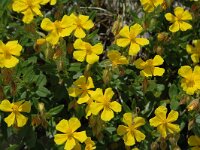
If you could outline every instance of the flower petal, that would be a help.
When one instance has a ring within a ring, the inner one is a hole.
[[[29,24],[33,19],[34,15],[32,11],[30,10],[32,9],[27,9],[26,11],[22,12],[24,15],[22,21],[27,24]]]
[[[77,130],[81,125],[80,121],[76,118],[74,117],[73,117],[69,119],[69,127],[72,131],[73,132]]]
[[[128,127],[123,125],[119,125],[117,129],[117,134],[120,135],[120,136],[126,134],[124,133],[128,133],[127,132]]]
[[[192,20],[192,16],[188,10],[185,10],[182,15],[181,21],[182,20]]]
[[[31,109],[31,103],[27,101],[26,101],[21,105],[20,105],[18,109],[20,113],[21,112],[25,112],[30,113]]]
[[[134,135],[131,134],[131,132],[129,132],[125,135],[124,135],[123,139],[125,143],[125,145],[130,146],[134,145],[135,143],[135,139]]]
[[[91,77],[88,77],[87,81],[86,85],[87,83],[87,89],[95,88],[94,87],[93,81]]]
[[[145,62],[140,58],[135,61],[134,62],[135,65],[137,69],[143,69],[144,67]]]
[[[129,38],[129,27],[126,25],[120,30],[119,35],[123,37]]]
[[[136,56],[140,50],[140,46],[136,43],[132,42],[131,43],[129,50],[129,55],[134,56]]]
[[[73,133],[73,137],[82,143],[87,139],[86,131],[80,131],[82,132],[77,132]]]
[[[149,44],[149,40],[145,38],[136,38],[135,40],[137,44],[144,46],[144,45],[148,45]]]
[[[134,124],[134,128],[137,128],[145,124],[145,122],[144,118],[140,117],[135,117],[133,120]]]
[[[56,45],[58,42],[60,37],[59,36],[57,32],[53,30],[53,31],[48,34],[46,38],[46,42],[47,41],[53,45]]]
[[[7,68],[12,68],[16,66],[19,62],[19,60],[15,57],[13,56],[12,55],[10,59],[5,59],[4,62],[4,66]]]
[[[129,126],[133,124],[133,114],[131,113],[125,113],[123,116],[123,122]]]
[[[157,67],[154,67],[153,74],[155,76],[162,76],[164,74],[165,70],[165,69]]]
[[[146,136],[140,131],[138,130],[134,130],[134,134],[136,141],[140,142],[145,139]]]
[[[129,45],[130,43],[130,39],[126,38],[119,38],[118,40],[117,38],[116,44],[121,47],[125,47]]]
[[[74,33],[74,36],[78,38],[84,38],[86,35],[83,29],[79,27],[77,27]]]
[[[6,100],[6,99],[2,101],[0,105],[0,110],[6,112],[12,112],[13,111],[12,108],[12,104],[8,101],[10,100]]]
[[[69,96],[74,97],[78,97],[83,91],[83,90],[76,87],[71,87],[67,89]]]
[[[149,120],[150,124],[150,126],[156,127],[162,124],[162,120],[156,116],[154,117]]]
[[[180,132],[180,128],[179,125],[175,124],[167,123],[167,128],[170,133],[172,133],[176,132],[176,133]]]
[[[20,53],[22,49],[22,46],[19,44],[18,43],[17,39],[16,41],[11,41],[7,42],[6,47],[9,49],[9,53],[16,56],[20,56]]]
[[[192,68],[189,66],[180,66],[182,67],[178,70],[178,74],[183,77],[185,78],[189,75],[192,74]]]
[[[74,138],[70,137],[72,138],[68,138],[64,148],[64,150],[71,150],[75,147],[76,143]]]
[[[101,114],[101,119],[104,121],[110,121],[114,116],[114,114],[112,110],[108,108],[104,108]]]
[[[162,119],[166,119],[167,108],[164,106],[159,106],[155,111],[155,115],[162,120]]]
[[[99,54],[97,55],[102,54],[103,50],[103,45],[100,43],[96,44],[95,45],[91,47],[91,49],[94,54]]]
[[[179,22],[177,21],[175,21],[169,28],[170,31],[173,32],[177,32],[179,29]]]
[[[191,146],[199,146],[200,140],[200,138],[197,136],[193,136],[195,135],[191,136],[188,138],[188,144]]]
[[[173,122],[177,120],[178,118],[178,112],[173,110],[172,109],[168,115],[167,120],[167,122]]]
[[[12,112],[8,117],[4,118],[4,120],[7,124],[8,128],[9,127],[15,123],[15,114]]]
[[[77,39],[74,43],[73,45],[75,49],[84,50],[86,50],[86,46],[85,48],[86,42],[82,41],[81,39]]]
[[[54,142],[58,145],[60,145],[67,141],[68,137],[68,135],[66,134],[57,134],[55,135],[54,136]]]
[[[93,53],[91,54],[86,55],[86,62],[88,62],[88,64],[94,64],[94,63],[99,61],[99,56],[97,56],[97,55]]]
[[[41,23],[41,28],[46,31],[50,31],[54,29],[55,27],[53,22],[48,18],[44,18]]]
[[[173,23],[174,22],[177,20],[175,16],[173,14],[169,13],[165,14],[166,21],[167,20]]]
[[[86,51],[78,50],[79,51],[74,51],[73,55],[74,59],[76,59],[78,61],[83,62],[85,59],[86,55]]]
[[[166,128],[165,124],[162,124],[157,127],[157,128],[163,138],[166,138],[167,134]]]
[[[185,31],[189,29],[192,29],[192,26],[190,24],[183,21],[179,21],[180,26],[180,30],[183,31]]]
[[[107,88],[105,91],[104,95],[106,99],[111,100],[114,94],[114,93],[112,89],[113,88]]]
[[[67,133],[68,129],[69,129],[69,125],[68,120],[62,119],[56,126],[56,130],[61,131],[59,132]]]
[[[28,119],[28,118],[23,115],[20,113],[16,113],[16,117],[15,115],[16,119],[18,128],[19,127],[21,127],[25,125]]]
[[[84,92],[79,98],[77,101],[78,104],[82,104],[88,102],[90,98],[88,94],[86,93],[88,92]]]
[[[96,115],[103,109],[103,105],[101,103],[97,103],[93,102],[95,103],[91,103],[90,108],[90,112],[91,110],[92,114]]]
[[[174,14],[178,17],[183,15],[182,14],[184,13],[184,8],[180,7],[176,7],[174,10]]]
[[[160,55],[156,55],[153,59],[153,66],[157,66],[162,65],[164,61],[162,57]]]
[[[121,108],[122,110],[121,105],[122,104],[117,103],[119,102],[114,101],[110,103],[110,109],[111,109],[115,112],[121,112]]]
[[[134,25],[130,27],[130,34],[131,38],[133,38],[139,35],[143,30],[142,26],[141,25],[136,23],[135,25],[134,23]]]

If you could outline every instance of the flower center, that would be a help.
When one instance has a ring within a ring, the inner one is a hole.
[[[13,108],[13,112],[18,112],[18,106],[17,105],[13,105],[12,110]]]
[[[195,84],[194,80],[192,79],[191,79],[187,81],[187,86],[189,87],[193,87]]]
[[[34,5],[32,5],[32,1],[31,0],[27,0],[27,4],[30,8]]]
[[[9,49],[5,48],[3,50],[4,57],[7,59],[10,59],[12,55],[10,54]]]
[[[81,21],[77,16],[76,22],[77,28],[82,28]]]
[[[58,32],[56,33],[60,33],[62,30],[62,28],[59,21],[55,21],[54,23],[56,31]]]
[[[104,106],[104,108],[109,109],[110,107],[110,102],[105,96],[103,104]]]
[[[91,53],[92,55],[92,49],[90,45],[88,44],[85,45],[86,49],[86,53],[90,55]]]

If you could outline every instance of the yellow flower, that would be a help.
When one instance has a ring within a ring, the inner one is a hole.
[[[192,61],[195,63],[199,63],[200,61],[200,40],[193,40],[192,43],[193,45],[188,44],[186,47],[187,52],[190,54],[192,54],[191,57]]]
[[[117,67],[117,65],[122,64],[128,64],[128,61],[126,57],[121,55],[120,52],[119,52],[115,50],[110,50],[112,51],[108,51],[107,55],[111,62],[112,62],[112,66],[115,67]]]
[[[58,43],[60,37],[65,37],[70,35],[71,34],[71,30],[68,29],[69,26],[72,25],[72,22],[70,22],[69,17],[70,16],[64,15],[61,21],[55,20],[57,21],[53,22],[49,19],[48,18],[44,18],[41,23],[41,28],[44,30],[49,32],[49,33],[46,38],[47,41],[54,45]]]
[[[79,104],[85,103],[89,101],[90,98],[89,93],[92,90],[88,90],[95,87],[94,86],[93,81],[91,77],[86,78],[85,76],[80,76],[79,79],[78,79],[73,83],[72,87],[68,88],[68,92],[70,96],[74,97],[78,97],[79,95],[79,98],[77,102]]]
[[[157,55],[152,59],[150,59],[146,61],[144,61],[140,58],[135,61],[134,63],[136,67],[136,68],[141,69],[143,70],[139,72],[141,73],[140,74],[147,77],[152,76],[162,76],[165,71],[165,69],[157,67],[156,66],[162,65],[164,61],[162,57],[158,55]]]
[[[85,142],[86,146],[85,145],[85,150],[92,150],[96,149],[95,142],[90,139],[92,138],[88,137]]]
[[[183,11],[185,10],[181,7],[176,7],[174,10],[175,17],[173,14],[169,13],[165,14],[165,18],[172,23],[173,23],[169,28],[170,31],[172,32],[176,32],[180,30],[183,31],[185,31],[192,28],[192,26],[188,23],[184,21],[191,20],[192,20],[192,16],[189,12],[188,10]]]
[[[188,144],[191,146],[195,146],[190,149],[192,150],[200,150],[200,137],[193,135],[194,136],[190,136],[188,139]]]
[[[0,105],[0,110],[6,112],[11,112],[11,113],[8,117],[4,118],[4,120],[7,124],[9,128],[12,125],[18,125],[16,126],[21,127],[25,125],[28,119],[28,118],[21,114],[20,112],[24,112],[29,113],[31,109],[31,105],[30,102],[22,100],[23,101],[19,101],[17,102],[11,103],[7,100],[3,100]]]
[[[14,0],[12,5],[12,9],[15,11],[19,13],[22,12],[20,13],[24,14],[22,21],[25,23],[29,24],[33,19],[33,17],[37,15],[42,16],[43,16],[40,10],[41,7],[40,6],[41,0]]]
[[[114,112],[121,112],[121,104],[115,101],[111,102],[111,98],[113,97],[114,93],[111,88],[107,88],[105,91],[104,96],[102,89],[98,88],[94,91],[90,92],[91,98],[95,100],[96,101],[92,103],[90,108],[92,109],[90,111],[95,115],[99,114],[100,111],[103,110],[101,113],[101,119],[104,121],[110,121],[114,116]]]
[[[55,5],[57,1],[58,0],[41,0],[41,4],[40,2],[41,5],[46,5],[49,1],[50,3],[50,5]]]
[[[130,45],[129,51],[129,55],[133,55],[133,56],[137,55],[137,54],[140,50],[140,46],[148,45],[150,41],[145,38],[137,38],[138,35],[142,32],[143,28],[138,24],[134,24],[134,25],[130,27],[130,30],[128,26],[125,26],[120,30],[119,35],[122,37],[118,39],[117,38],[116,44],[121,47],[125,47],[129,45]]]
[[[87,102],[87,106],[85,110],[86,115],[86,119],[88,119],[88,117],[92,115],[91,108],[91,104],[93,103],[93,99],[91,97]]]
[[[194,71],[191,70],[193,69],[189,66],[183,66],[178,70],[178,74],[182,77],[184,78],[181,81],[181,87],[182,87],[184,91],[186,91],[187,94],[192,95],[199,89],[200,89],[200,66],[195,66]]]
[[[15,67],[18,64],[19,60],[15,57],[13,56],[20,56],[20,53],[22,49],[22,47],[19,43],[18,45],[18,41],[10,41],[5,44],[0,40],[0,67],[4,67],[9,68]]]
[[[117,129],[117,134],[121,136],[123,135],[123,139],[125,143],[125,145],[130,146],[134,145],[135,143],[135,141],[140,142],[145,139],[145,135],[141,132],[138,130],[138,126],[139,127],[145,124],[145,120],[141,117],[134,117],[133,119],[132,113],[125,113],[123,116],[123,121],[126,125],[127,126],[123,125],[119,125]]]
[[[76,16],[76,15],[72,13],[70,16],[69,21],[73,23],[69,28],[69,29],[72,33],[74,30],[74,36],[78,38],[83,38],[87,35],[86,34],[84,30],[88,30],[92,28],[94,26],[94,22],[93,24],[92,20],[89,19],[89,16],[81,15]]]
[[[60,145],[64,143],[65,143],[65,145],[64,149],[67,150],[71,150],[75,147],[79,145],[79,142],[83,143],[87,138],[86,131],[76,132],[75,132],[81,125],[80,121],[77,118],[73,117],[68,120],[62,119],[56,126],[56,130],[62,132],[62,133],[57,134],[54,136],[54,140],[56,144]]]
[[[82,62],[86,59],[86,62],[90,64],[93,64],[99,60],[99,56],[97,55],[100,55],[103,51],[103,45],[100,43],[96,44],[93,46],[89,43],[85,42],[80,39],[77,39],[74,43],[73,45],[76,50],[75,52],[74,50],[73,56],[76,60]]]
[[[155,8],[160,5],[165,1],[163,0],[140,0],[141,3],[143,7],[144,11],[149,12],[155,11],[154,10]]]
[[[169,113],[167,118],[166,119],[167,109],[165,106],[159,106],[155,111],[155,115],[156,115],[155,117],[150,119],[149,122],[150,120],[150,125],[154,127],[157,127],[157,129],[160,133],[163,138],[166,138],[167,135],[167,131],[173,134],[173,133],[181,131],[180,130],[180,129],[179,125],[175,124],[172,124],[172,122],[176,121],[178,118],[178,112],[173,110],[169,111],[171,112]]]

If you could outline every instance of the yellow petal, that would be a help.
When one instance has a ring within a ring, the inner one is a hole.
[[[164,74],[165,70],[165,69],[157,67],[154,67],[153,74],[155,76],[162,76]]]
[[[12,5],[12,7],[13,11],[20,12],[25,10],[29,7],[28,6],[25,2],[21,1],[14,1]]]
[[[93,81],[91,77],[88,77],[87,81],[86,85],[87,83],[87,89],[95,88],[94,87]]]
[[[129,45],[130,43],[130,39],[126,38],[119,38],[118,40],[117,38],[116,44],[121,47],[125,47]]]
[[[96,115],[103,109],[103,105],[100,103],[92,103],[90,106],[91,109],[90,110],[92,114]]]
[[[200,138],[197,136],[193,136],[195,135],[191,136],[188,138],[188,144],[191,146],[199,146],[200,144]]]
[[[160,5],[165,1],[163,0],[154,0],[153,2],[156,7],[159,5]]]
[[[177,32],[179,29],[179,25],[178,21],[175,21],[169,28],[170,31],[173,32]]]
[[[192,26],[190,24],[183,21],[179,21],[180,29],[181,31],[185,31],[189,29],[192,29]]]
[[[102,54],[103,50],[103,45],[100,43],[96,44],[95,45],[91,47],[92,52],[99,55],[100,54]]]
[[[19,127],[21,127],[25,125],[28,119],[28,118],[23,115],[20,113],[16,113],[16,117],[15,115],[16,119],[18,128]]]
[[[111,100],[114,94],[114,91],[113,93],[112,88],[107,88],[105,91],[104,96],[108,99],[106,100]]]
[[[166,128],[165,124],[162,124],[157,127],[157,128],[163,138],[166,138],[167,134]]]
[[[74,36],[77,38],[84,38],[86,35],[83,29],[79,27],[77,27],[74,33]]]
[[[197,66],[197,64],[194,68],[194,74],[198,75],[199,77],[200,73],[200,66]]]
[[[135,140],[134,135],[131,134],[131,132],[128,132],[125,136],[124,134],[123,140],[124,138],[125,145],[130,146],[134,145],[135,144]]]
[[[20,53],[22,49],[22,47],[19,43],[18,45],[18,41],[9,41],[6,45],[6,46],[9,50],[9,53],[16,56],[20,56]]]
[[[12,112],[8,117],[4,118],[4,120],[7,124],[8,128],[9,127],[15,123],[15,114]]]
[[[72,138],[68,138],[64,148],[66,150],[71,150],[75,147],[76,143],[74,138],[70,137]]]
[[[146,67],[144,70],[140,71],[140,74],[143,76],[148,77],[153,76],[153,70],[154,70],[155,66],[153,69],[152,71],[152,68],[150,67]]]
[[[177,17],[182,16],[183,12],[184,14],[184,9],[181,7],[177,7],[174,9],[174,13]]]
[[[135,40],[137,44],[144,46],[144,45],[148,45],[149,44],[149,40],[145,38],[136,38]]]
[[[86,62],[89,64],[93,64],[98,61],[99,61],[99,56],[97,56],[97,55],[93,53],[91,54],[86,55]]]
[[[74,97],[78,97],[83,91],[83,90],[75,87],[71,87],[67,89],[69,96]]]
[[[81,22],[84,23],[88,21],[89,17],[90,16],[83,15],[79,15],[78,17]]]
[[[174,22],[178,19],[173,15],[170,13],[168,13],[166,14],[165,15],[166,20],[167,20],[173,23]]]
[[[156,116],[154,117],[149,120],[150,124],[150,126],[156,127],[160,125],[161,123],[162,125],[162,120]]]
[[[140,58],[135,61],[134,62],[135,65],[137,69],[143,69],[144,68],[144,64],[145,62]]]
[[[140,46],[136,43],[131,42],[131,44],[129,50],[129,55],[134,56],[138,55],[137,54],[140,50]]]
[[[80,39],[77,39],[74,43],[73,45],[75,49],[85,50],[86,49],[85,44],[86,46],[86,42],[84,42]]]
[[[120,30],[119,35],[126,38],[129,38],[129,27],[126,25]],[[118,45],[118,44],[117,43],[117,45]]]
[[[79,98],[77,102],[78,104],[82,104],[88,102],[90,98],[88,94],[85,92],[79,97]]]
[[[69,27],[62,29],[60,33],[58,34],[62,37],[64,37],[68,36],[74,31],[75,27],[74,26],[70,26],[72,27]]]
[[[51,0],[50,3],[50,5],[55,5],[57,1],[58,0]]]
[[[80,78],[76,80],[73,84],[77,86],[78,87],[82,88],[82,85],[83,87],[86,83],[86,77],[82,75],[83,76],[78,77]]]
[[[110,103],[110,108],[115,112],[121,112],[121,106],[118,102],[114,101]]]
[[[188,10],[187,11],[186,9],[182,15],[181,20],[192,20],[192,16]]]
[[[192,53],[191,58],[194,63],[199,63],[200,57],[198,54],[193,54]]]
[[[0,110],[6,112],[12,112],[13,111],[12,108],[12,104],[8,101],[10,100],[6,100],[6,99],[2,101],[0,105]]]
[[[155,111],[155,115],[162,120],[162,119],[166,119],[167,108],[164,106],[159,106]]]
[[[108,108],[104,108],[101,114],[101,119],[104,121],[110,121],[114,116],[114,114],[112,110]]]
[[[77,130],[81,125],[80,121],[76,118],[74,117],[73,117],[69,119],[69,126],[72,131],[73,132]]]
[[[137,36],[141,33],[143,29],[141,25],[136,23],[135,25],[134,23],[134,25],[130,27],[130,34],[131,38],[133,38]]]
[[[6,59],[4,60],[4,64],[6,68],[12,68],[16,66],[19,62],[19,60],[15,57],[11,56],[11,58],[10,59]]]
[[[73,137],[82,143],[87,139],[86,131],[80,131],[82,132],[77,132],[73,133]]]
[[[46,31],[50,31],[54,29],[55,27],[53,22],[48,18],[44,18],[41,23],[41,28]]]
[[[135,117],[133,120],[134,124],[134,128],[137,128],[145,124],[145,122],[144,118],[140,117]]]
[[[117,134],[121,136],[121,135],[125,135],[123,134],[127,133],[127,128],[128,130],[127,126],[121,125],[119,125],[117,129]]]
[[[83,24],[82,25],[83,28],[87,30],[92,29],[90,28],[94,27],[94,22],[93,24],[92,20],[89,20],[87,21]]]
[[[60,145],[67,141],[68,137],[68,135],[66,134],[57,134],[55,135],[54,136],[54,142],[58,145]]]
[[[86,51],[78,50],[79,51],[74,51],[73,55],[74,59],[76,59],[78,61],[83,62],[85,59],[86,55]],[[95,59],[96,59],[96,58],[95,57]]]
[[[153,60],[153,66],[157,66],[162,65],[164,61],[162,57],[160,55],[156,55]]]
[[[43,16],[41,11],[40,10],[40,6],[39,5],[37,6],[31,7],[32,11],[37,15],[38,15],[42,17]]]
[[[62,119],[56,126],[56,130],[61,131],[59,132],[67,133],[68,129],[69,129],[69,125],[68,120]]]
[[[25,112],[30,113],[31,109],[31,103],[27,101],[26,101],[21,105],[20,105],[18,109],[20,113],[21,112]]]
[[[136,141],[140,142],[145,139],[146,136],[141,132],[138,130],[134,130],[134,134]]]
[[[142,5],[143,5],[143,7],[144,11],[149,12],[155,11],[154,10],[154,4],[153,6],[151,2],[150,4],[148,0],[140,0]]]
[[[32,21],[34,16],[33,12],[29,9],[25,10],[27,11],[22,12],[24,15],[22,21],[27,24],[28,24]]]
[[[191,74],[192,74],[192,70],[190,66],[180,66],[182,67],[178,70],[178,74],[183,77],[185,78],[186,77]]]
[[[53,45],[56,45],[58,42],[60,37],[59,36],[57,32],[55,31],[50,32],[47,36],[46,39],[46,40]]]
[[[178,112],[173,110],[172,109],[168,115],[167,120],[167,122],[173,122],[177,120],[178,118]]]
[[[123,122],[129,126],[133,124],[133,114],[131,113],[125,113],[123,116]]]
[[[180,128],[179,125],[175,124],[167,123],[167,128],[170,133],[175,133],[173,132],[177,133],[180,132]]]
[[[89,93],[92,99],[93,99],[98,102],[103,102],[103,98],[101,97],[103,97],[103,93],[102,89],[98,88],[94,91],[90,91]]]

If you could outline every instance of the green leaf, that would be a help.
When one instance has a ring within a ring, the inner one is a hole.
[[[47,97],[50,93],[50,92],[47,88],[43,87],[39,87],[37,91],[36,92],[37,95],[41,97]]]
[[[62,111],[62,110],[64,107],[64,105],[60,105],[51,109],[47,112],[47,117],[48,115],[53,116],[57,114]]]
[[[178,94],[178,90],[176,85],[174,84],[172,84],[169,89],[169,95],[170,99],[174,99]]]

